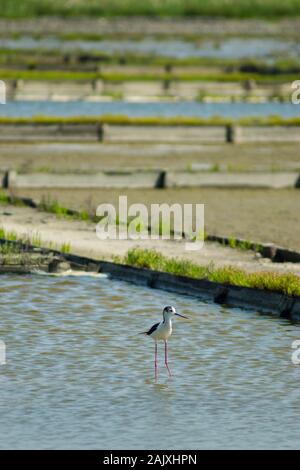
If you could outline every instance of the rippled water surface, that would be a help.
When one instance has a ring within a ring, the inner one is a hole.
[[[2,275],[1,282],[0,338],[7,344],[7,364],[0,366],[0,448],[169,448],[299,448],[300,367],[291,364],[291,341],[300,338],[300,328],[287,322],[236,309],[231,310],[190,298],[110,280],[106,278],[33,276],[19,277]],[[161,307],[166,304],[174,304],[179,311],[189,316],[189,320],[177,319],[170,343],[170,363],[174,376],[169,380],[163,366],[163,349],[161,344],[158,384],[153,381],[153,340],[137,334],[159,319]]]
[[[165,117],[176,116],[191,116],[206,117],[219,116],[232,118],[236,118],[252,116],[262,116],[277,115],[286,118],[300,116],[300,106],[290,103],[278,103],[274,102],[264,103],[211,103],[189,102],[126,102],[122,101],[104,102],[69,101],[65,102],[45,101],[18,101],[14,102],[9,102],[4,106],[0,106],[0,116],[21,117],[31,117],[36,115],[69,116],[98,116],[107,114],[116,115],[126,115],[132,117],[159,116]]]

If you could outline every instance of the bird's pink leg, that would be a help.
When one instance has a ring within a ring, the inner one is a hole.
[[[154,361],[155,371],[155,381],[157,381],[157,374],[158,376],[157,371],[157,343],[155,340],[155,357]]]
[[[171,376],[172,375],[168,365],[168,350],[167,341],[165,341],[165,365],[168,371],[170,378]]]

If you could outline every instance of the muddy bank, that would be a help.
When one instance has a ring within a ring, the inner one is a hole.
[[[163,190],[158,189],[132,190],[125,190],[121,193],[128,196],[128,204],[142,202],[146,204],[166,202],[170,204],[175,203],[205,203],[205,219],[206,229],[208,233],[252,240],[263,243],[271,243],[298,251],[300,251],[300,242],[299,238],[300,224],[299,216],[300,210],[299,189],[279,189],[273,190],[255,189],[240,189],[192,188],[186,189],[172,188]],[[16,194],[40,199],[44,197],[57,200],[64,206],[78,210],[82,209],[94,213],[97,206],[104,202],[114,203],[117,208],[120,190],[40,190],[24,190]]]
[[[0,237],[0,274],[14,273],[15,274],[26,274],[39,271],[48,272],[61,272],[64,270],[70,269],[70,264],[66,262],[63,256],[38,247],[34,247],[28,243],[16,241],[8,241]]]
[[[296,295],[288,295],[280,292],[252,287],[245,287],[222,283],[205,279],[197,279],[163,271],[157,271],[109,261],[97,260],[74,254],[64,254],[52,250],[38,249],[31,246],[26,246],[26,253],[19,254],[17,260],[9,263],[3,262],[3,258],[0,254],[0,273],[11,274],[24,274],[41,273],[58,275],[91,274],[101,273],[112,278],[136,284],[191,296],[232,307],[258,309],[262,313],[271,314],[276,317],[289,319],[294,322],[300,320],[300,297]],[[19,242],[10,242],[0,239],[0,247],[7,246],[13,248],[17,246]],[[36,264],[34,253],[39,250],[39,259],[43,259],[43,264]]]
[[[96,235],[96,227],[94,223],[67,219],[26,207],[20,207],[1,204],[0,209],[0,225],[7,231],[13,231],[23,238],[33,236],[38,237],[42,246],[54,248],[59,250],[61,246],[68,245],[71,252],[80,256],[84,256],[99,260],[105,259],[110,260],[114,256],[124,256],[129,249],[139,246],[143,248],[158,250],[166,256],[172,257],[176,256],[180,258],[190,260],[205,266],[212,263],[217,267],[228,265],[239,267],[251,272],[265,270],[279,272],[292,272],[300,274],[300,263],[272,263],[270,259],[262,257],[253,251],[233,249],[214,242],[206,242],[203,249],[193,252],[185,250],[185,245],[184,241],[160,240],[99,240]]]

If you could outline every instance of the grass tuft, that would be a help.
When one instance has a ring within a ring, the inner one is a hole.
[[[0,191],[0,204],[7,204],[11,201],[10,200],[9,196],[2,191]]]
[[[232,119],[216,115],[208,118],[203,118],[195,116],[188,117],[182,116],[162,117],[158,116],[150,117],[131,117],[124,115],[108,115],[97,116],[74,116],[70,117],[52,116],[36,116],[28,118],[18,117],[10,117],[0,116],[0,125],[11,124],[49,125],[52,124],[100,124],[133,125],[156,125],[160,126],[169,125],[178,126],[182,125],[191,126],[221,126],[233,124],[238,124],[242,126],[258,125],[259,126],[275,126],[279,125],[290,126],[296,126],[300,125],[300,117],[284,118],[276,115],[262,116],[255,116],[245,117],[238,119]]]
[[[128,265],[180,275],[197,279],[203,279],[228,285],[232,285],[244,287],[255,288],[282,293],[287,295],[300,296],[300,278],[292,273],[281,274],[276,272],[262,271],[250,273],[238,268],[231,266],[227,266],[218,268],[211,264],[207,266],[202,266],[189,261],[176,258],[168,258],[154,250],[147,250],[139,248],[135,248],[128,251],[124,258],[121,259],[121,262]]]
[[[260,83],[279,82],[291,82],[297,79],[299,75],[298,71],[291,73],[287,71],[280,74],[272,73],[244,72],[237,71],[233,72],[224,71],[203,74],[198,72],[191,73],[187,72],[174,74],[168,73],[152,73],[145,70],[144,73],[137,72],[133,73],[119,72],[102,72],[80,71],[48,70],[19,70],[2,68],[0,72],[1,79],[10,80],[54,81],[76,81],[80,82],[93,81],[98,79],[106,82],[113,83],[136,81],[162,81],[167,83],[180,81],[185,82],[201,81],[201,82],[244,83],[250,80]],[[104,94],[117,100],[122,98],[122,93],[116,92],[109,92]],[[197,98],[200,102],[205,98],[205,94],[199,93]]]
[[[61,252],[66,254],[70,253],[71,249],[71,244],[66,242],[62,244],[59,251],[61,251]]]

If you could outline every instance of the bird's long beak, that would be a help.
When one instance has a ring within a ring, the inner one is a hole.
[[[178,316],[182,317],[183,318],[187,319],[189,318],[185,316],[176,312],[175,315]]]

